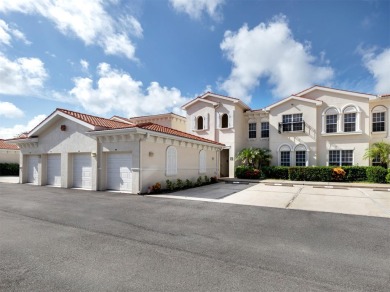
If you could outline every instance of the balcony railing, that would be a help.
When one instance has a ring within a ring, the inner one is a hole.
[[[294,122],[284,123],[280,122],[278,126],[278,130],[279,134],[280,134],[284,132],[305,132],[305,122],[303,121],[299,122]]]

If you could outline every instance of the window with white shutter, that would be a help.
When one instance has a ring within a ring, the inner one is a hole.
[[[166,175],[168,176],[172,176],[177,174],[177,151],[175,147],[173,146],[169,146],[166,151]]]

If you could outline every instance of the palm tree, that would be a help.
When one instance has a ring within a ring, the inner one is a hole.
[[[257,151],[257,162],[259,170],[262,166],[269,166],[272,158],[271,152],[272,151],[268,149],[264,149],[258,148]]]
[[[246,165],[253,168],[257,165],[259,169],[262,166],[269,165],[270,159],[271,161],[272,155],[269,153],[272,152],[268,149],[255,148],[249,147],[251,148],[245,148],[240,151],[236,156],[236,160],[240,160]]]
[[[370,148],[366,149],[365,153],[363,157],[364,159],[368,159],[372,160],[378,158],[381,165],[381,166],[386,168],[389,164],[390,160],[389,158],[390,154],[390,144],[389,144],[385,142],[377,142],[372,144]]]

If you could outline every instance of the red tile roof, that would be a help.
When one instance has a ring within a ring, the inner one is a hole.
[[[125,128],[131,126],[127,123],[116,121],[104,118],[86,114],[68,110],[64,109],[57,108],[56,111],[59,111],[71,116],[82,121],[94,126],[106,128],[110,129],[119,128]]]
[[[10,144],[6,142],[2,139],[0,139],[0,149],[15,150],[19,150],[19,147],[18,146],[14,144]]]
[[[158,132],[160,133],[172,135],[184,138],[195,140],[202,142],[210,143],[218,145],[224,145],[224,144],[211,140],[207,139],[194,135],[174,129],[160,125],[152,123],[140,123],[135,126],[135,127],[147,130]]]

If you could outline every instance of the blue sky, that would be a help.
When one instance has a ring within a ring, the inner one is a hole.
[[[58,107],[109,117],[113,115],[132,116],[170,112],[180,113],[180,106],[189,100],[207,91],[211,91],[240,98],[255,110],[316,84],[375,94],[390,94],[390,0],[366,0],[305,0],[136,0],[132,1],[120,0],[0,0],[0,138],[8,138],[29,130]]]

